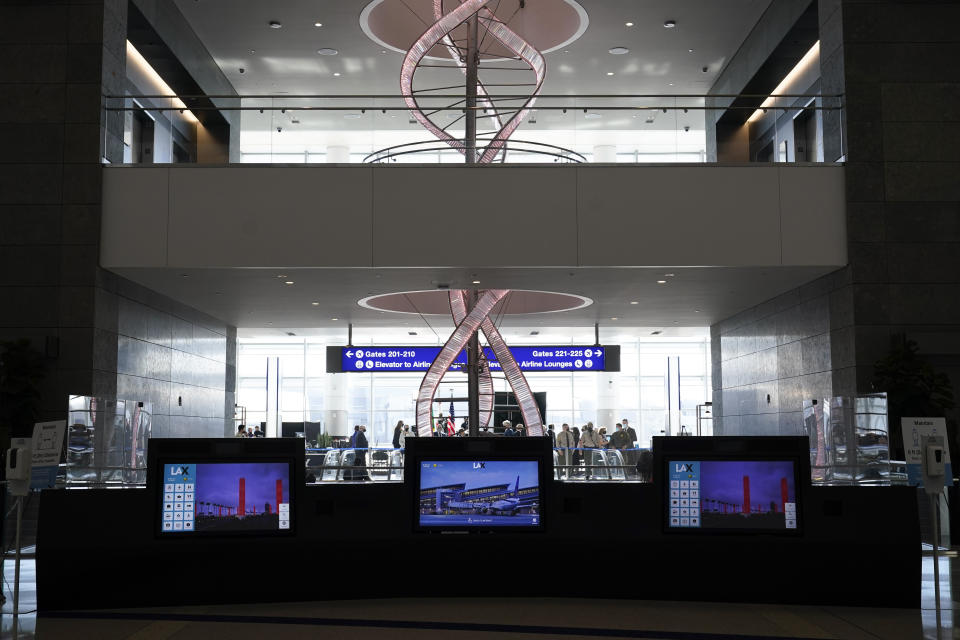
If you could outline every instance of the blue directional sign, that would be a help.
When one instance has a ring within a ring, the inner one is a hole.
[[[426,372],[442,348],[433,346],[380,346],[372,347],[363,346],[359,347],[335,347],[340,353],[340,372]],[[511,353],[523,371],[542,372],[605,371],[607,347],[602,345],[580,346],[520,346],[510,347]],[[502,371],[491,347],[485,347],[484,351],[491,371]],[[467,362],[466,352],[461,352],[450,369],[456,371],[463,369]],[[611,348],[618,350],[618,345]]]

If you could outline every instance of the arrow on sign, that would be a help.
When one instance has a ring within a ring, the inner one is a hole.
[[[348,358],[352,357],[353,353],[352,351],[348,351],[347,350],[346,355]]]

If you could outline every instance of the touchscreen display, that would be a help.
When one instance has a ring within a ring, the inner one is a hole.
[[[452,528],[489,527],[505,526],[514,527],[540,527],[540,508],[539,464],[536,460],[422,460],[420,465],[419,523],[421,527]]]
[[[218,533],[283,531],[291,528],[291,509],[290,498],[291,468],[288,462],[226,462],[202,463],[163,463],[164,482],[161,498],[161,533],[186,533],[199,532]]]
[[[673,529],[784,530],[796,530],[798,525],[794,461],[669,460],[668,526]]]

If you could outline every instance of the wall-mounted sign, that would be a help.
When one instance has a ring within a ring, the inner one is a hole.
[[[945,417],[902,417],[901,422],[901,427],[904,444],[905,458],[909,484],[913,486],[923,486],[922,460],[923,448],[930,437],[942,437],[944,442],[948,441]],[[944,446],[945,485],[952,486],[953,480],[949,446]]]
[[[360,346],[356,347],[328,347],[327,362],[327,372],[342,372],[374,373],[379,372],[426,372],[441,350],[440,346]],[[620,371],[620,345],[605,346],[601,345],[577,346],[564,345],[560,346],[514,346],[509,349],[523,372]],[[502,369],[491,348],[485,346],[484,351],[492,372],[498,372]],[[450,369],[456,371],[463,370],[467,360],[465,352],[461,352]]]

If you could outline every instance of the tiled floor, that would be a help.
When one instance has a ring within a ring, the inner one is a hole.
[[[960,577],[960,560],[941,557],[941,632],[937,635],[932,556],[917,559],[923,563],[922,610],[694,603],[612,600],[500,599],[466,600],[462,599],[426,600],[405,599],[126,610],[95,612],[37,619],[35,612],[20,616],[20,638],[89,638],[143,640],[184,640],[216,638],[285,640],[289,638],[408,639],[567,638],[640,638],[648,640],[736,640],[770,638],[788,639],[885,640],[960,638],[952,626],[955,611],[960,612],[960,603],[952,602],[951,569]],[[22,564],[21,611],[36,610],[35,572],[32,559]],[[2,613],[2,637],[13,637],[10,594],[13,577],[13,561],[4,564],[4,593],[9,596]]]

